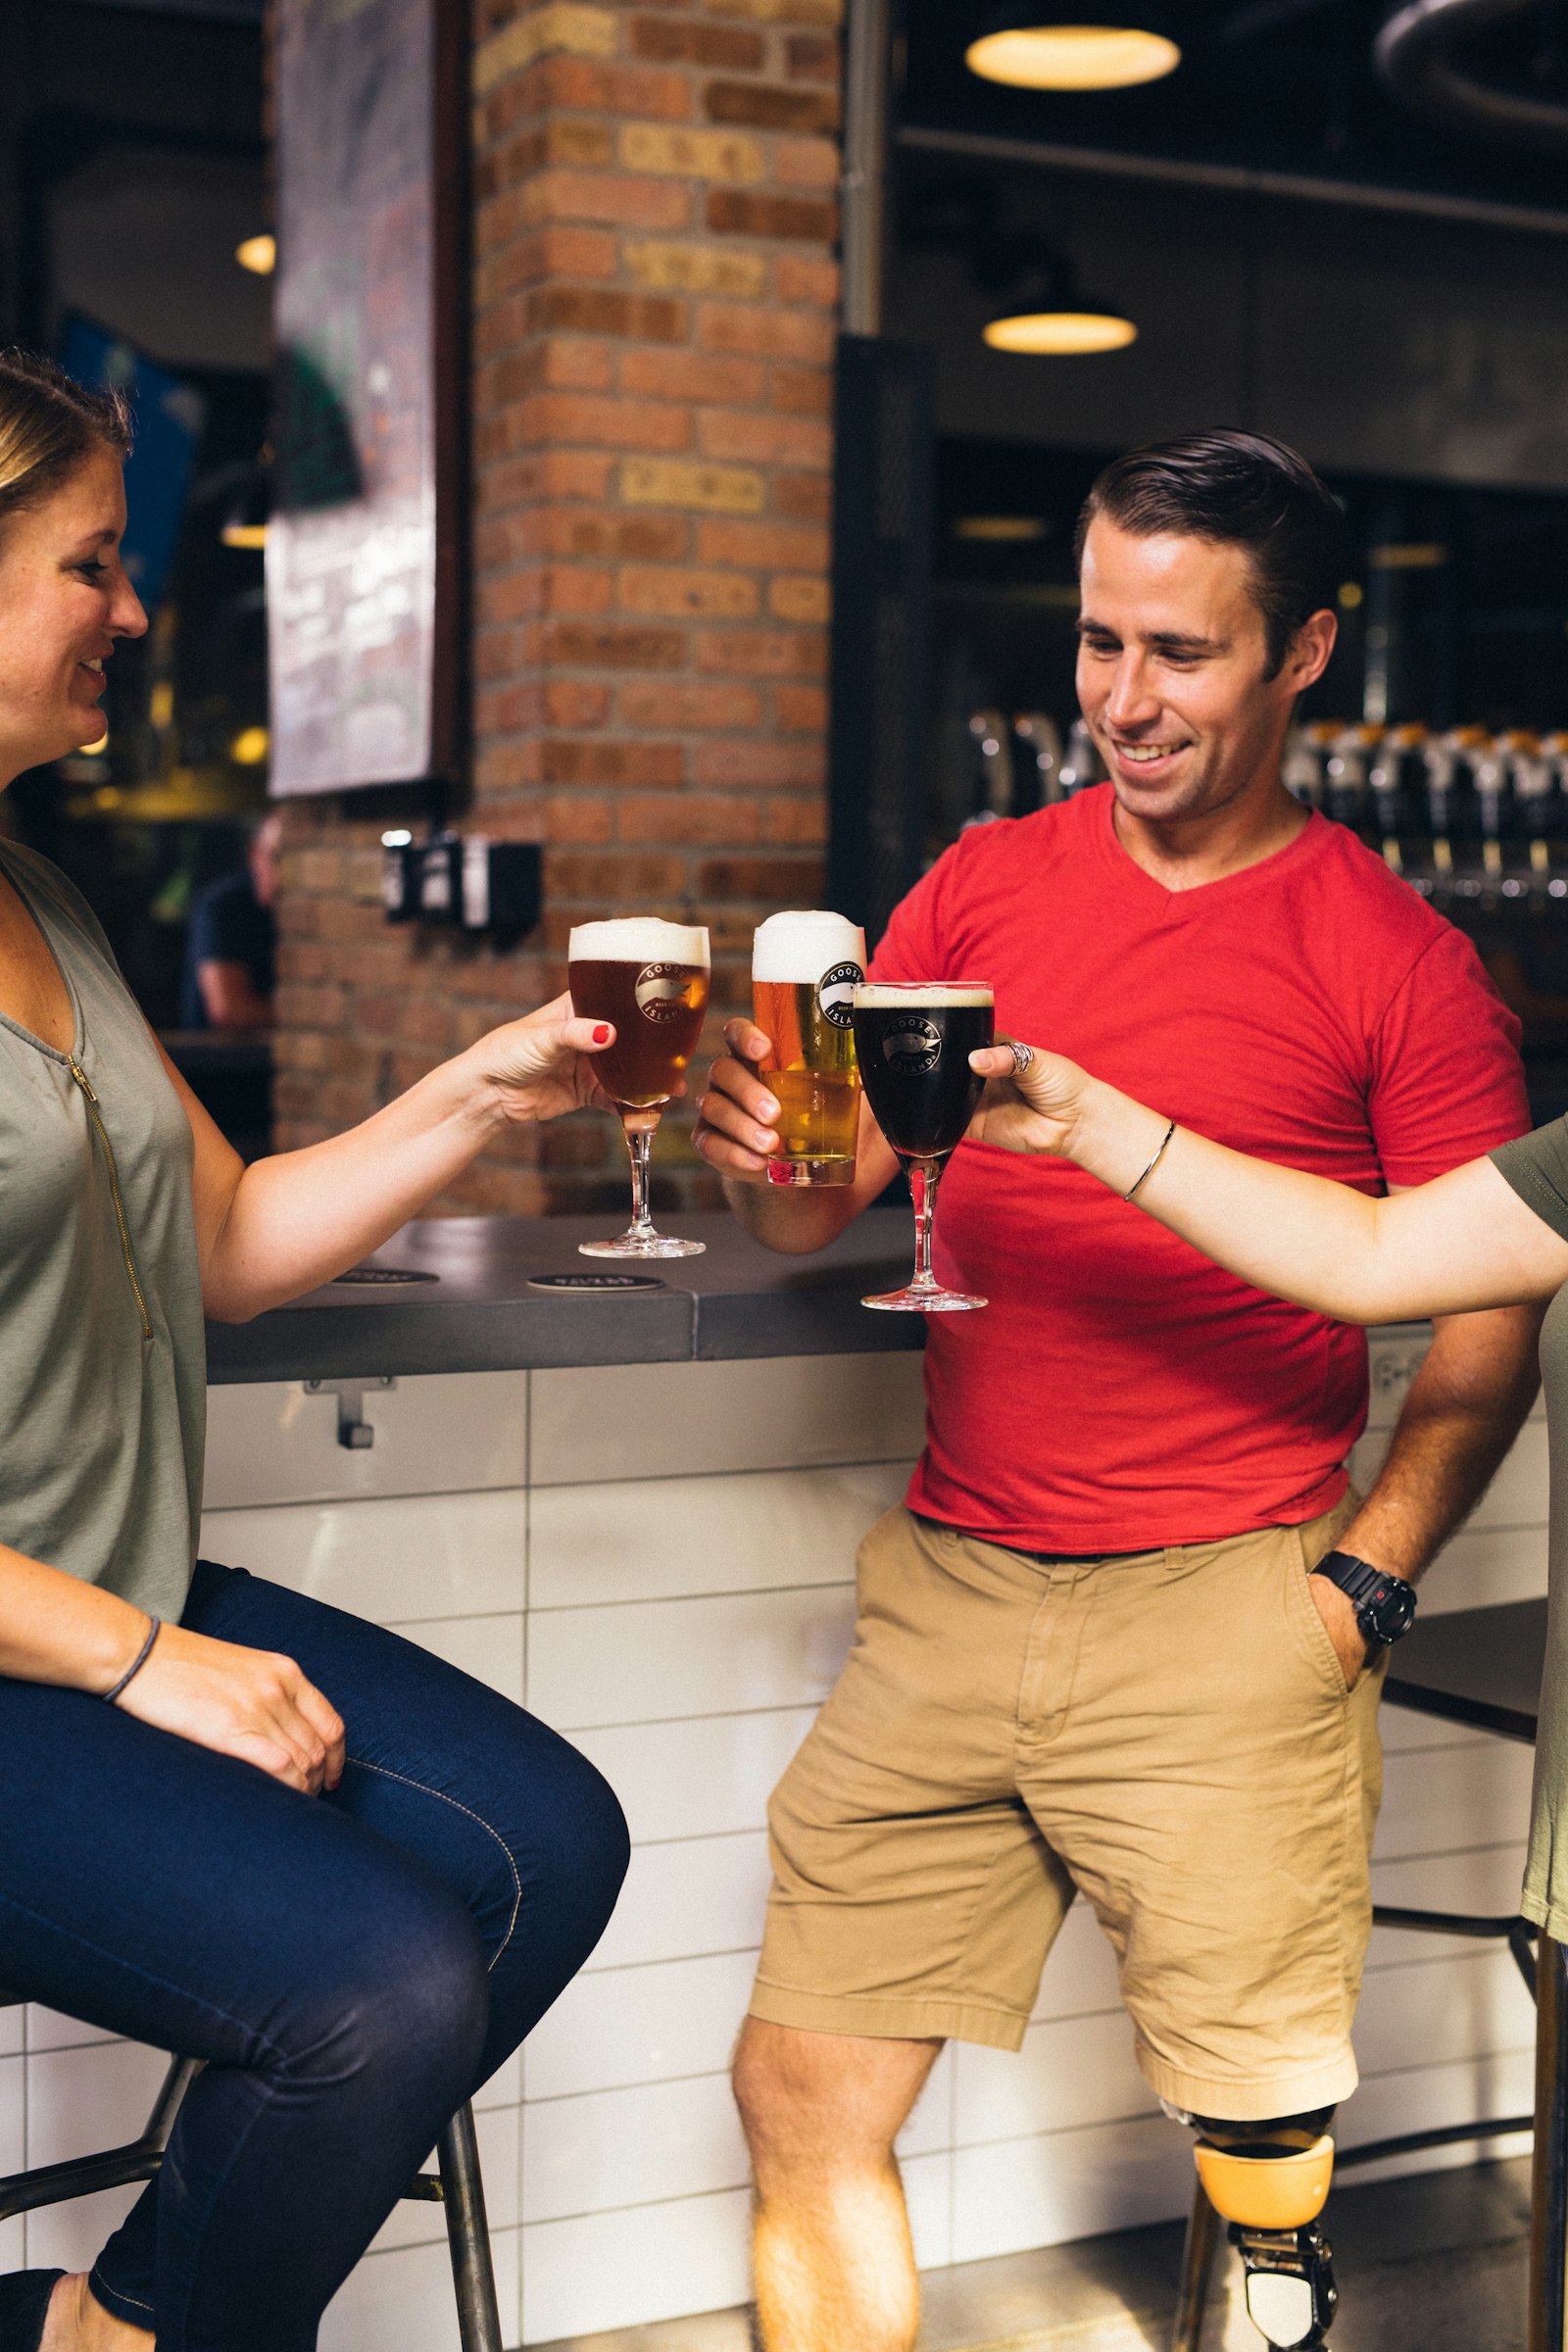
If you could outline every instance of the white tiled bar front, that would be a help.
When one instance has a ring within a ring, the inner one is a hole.
[[[336,1445],[336,1401],[282,1381],[214,1389],[204,1549],[392,1625],[541,1713],[600,1763],[626,1805],[635,1850],[621,1906],[589,1967],[481,2101],[480,2136],[507,2342],[536,2344],[743,2302],[747,2292],[747,2166],[724,2071],[750,1983],[766,1886],[764,1801],[838,1669],[850,1636],[857,1538],[902,1489],[921,1429],[919,1356],[901,1352],[417,1376],[364,1400],[375,1446],[355,1453]],[[905,2170],[922,2265],[961,2262],[1179,2214],[1191,2194],[1189,2137],[1160,2117],[1134,2065],[1107,1947],[1079,1904],[1052,1959],[1022,2056],[950,2048],[905,2136]],[[1341,2119],[1347,2140],[1531,2106],[1533,2012],[1505,1951],[1378,1933],[1356,2033],[1364,2086]],[[1506,1912],[1517,1899],[1531,1760],[1523,1747],[1386,1709],[1389,1773],[1375,1885],[1384,1900]],[[0,2014],[0,2171],[130,2135],[162,2069],[159,2057],[36,2009]],[[446,2352],[458,2339],[440,2207],[403,2205],[331,2308],[324,2352]],[[1426,1609],[1528,1596],[1544,1591],[1545,1446],[1539,1409],[1473,1522],[1430,1575]],[[83,2262],[127,2198],[112,2195],[0,2229],[0,2265]],[[1367,1476],[1425,1343],[1413,1330],[1374,1338],[1373,1426],[1355,1458]],[[1465,2148],[1406,2164],[1468,2161]]]

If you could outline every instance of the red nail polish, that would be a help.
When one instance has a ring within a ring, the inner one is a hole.
[[[606,1023],[601,1023],[595,1026],[593,1033],[594,1044],[601,1045],[608,1043],[611,1036],[611,1026]]]

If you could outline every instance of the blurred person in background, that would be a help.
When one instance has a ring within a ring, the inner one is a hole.
[[[198,892],[190,907],[178,1018],[182,1029],[253,1034],[272,1027],[275,979],[276,921],[273,911],[282,820],[275,810],[259,820],[249,832],[244,865],[211,882]]]

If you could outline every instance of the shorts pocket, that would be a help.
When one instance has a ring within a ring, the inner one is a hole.
[[[1341,1705],[1348,1701],[1350,1691],[1339,1657],[1311,1592],[1311,1570],[1298,1529],[1287,1552],[1286,1571],[1287,1582],[1286,1602],[1287,1613],[1299,1652]]]

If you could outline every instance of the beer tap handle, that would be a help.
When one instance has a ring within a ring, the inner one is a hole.
[[[1018,760],[1026,774],[1032,769],[1032,788],[1020,793],[1020,807],[1034,808],[1051,805],[1062,799],[1061,773],[1063,755],[1060,732],[1054,718],[1044,712],[1024,712],[1014,720],[1014,738]]]

